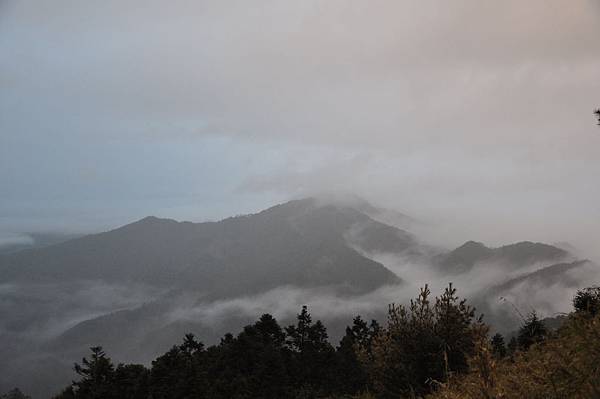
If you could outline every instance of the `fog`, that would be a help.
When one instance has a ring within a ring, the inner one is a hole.
[[[318,195],[337,199],[358,196],[391,211],[377,217],[414,233],[433,254],[474,239],[492,247],[525,240],[563,244],[580,259],[600,260],[597,242],[600,213],[600,130],[591,112],[600,106],[600,3],[596,0],[454,1],[407,0],[249,1],[131,0],[29,2],[0,0],[0,252],[58,242],[63,235],[104,231],[151,215],[190,221],[220,220],[231,215],[253,213],[289,199]],[[561,281],[522,280],[496,292],[493,288],[546,265],[533,264],[517,272],[501,264],[480,264],[461,276],[448,276],[423,259],[380,253],[365,254],[401,276],[403,283],[349,298],[337,295],[332,287],[316,289],[283,286],[257,295],[203,303],[200,293],[173,293],[146,287],[85,280],[74,285],[0,284],[0,308],[12,317],[0,320],[0,336],[6,340],[5,359],[23,347],[47,355],[37,344],[43,339],[54,340],[85,320],[123,310],[154,305],[162,317],[155,327],[195,321],[212,330],[228,329],[227,317],[249,322],[265,311],[289,322],[305,303],[316,318],[330,319],[342,326],[357,314],[384,317],[387,303],[406,303],[426,283],[437,296],[450,281],[504,332],[513,330],[522,313],[535,309],[544,317],[568,311],[574,290],[600,280],[599,268],[591,264],[569,271]],[[4,365],[4,383],[19,379],[19,367]],[[71,357],[61,360],[67,377]]]
[[[568,241],[589,251],[595,251],[596,222],[599,218],[600,135],[591,111],[599,105],[600,79],[600,7],[596,0],[505,2],[497,3],[463,0],[448,2],[379,0],[374,2],[344,1],[285,3],[264,0],[257,3],[181,0],[170,2],[107,1],[97,4],[61,0],[47,5],[9,0],[0,3],[0,183],[4,188],[0,208],[3,235],[41,230],[97,231],[150,214],[198,221],[259,210],[275,202],[323,191],[350,192],[436,224],[437,242],[451,246],[472,238],[495,244],[515,240]]]

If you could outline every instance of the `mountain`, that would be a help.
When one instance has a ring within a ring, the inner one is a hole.
[[[589,263],[571,264],[575,259],[565,250],[541,243],[525,242],[492,248],[472,240],[453,250],[442,252],[400,227],[420,223],[404,215],[379,209],[361,200],[335,201],[309,198],[285,203],[254,214],[233,217],[215,222],[194,223],[149,217],[107,232],[89,235],[42,247],[0,254],[0,358],[9,360],[0,361],[0,392],[18,385],[32,393],[34,398],[47,397],[71,378],[72,359],[80,358],[90,346],[101,345],[110,353],[119,353],[115,361],[146,362],[165,351],[185,333],[192,332],[207,344],[217,343],[224,333],[237,330],[266,312],[275,314],[283,325],[292,323],[301,305],[307,303],[318,317],[327,323],[332,342],[338,338],[356,314],[384,322],[386,305],[414,294],[417,285],[428,283],[444,286],[451,280],[485,314],[488,322],[512,331],[519,324],[507,307],[496,304],[498,296],[521,296],[527,299],[541,286],[544,292],[534,305],[550,303],[547,299],[561,283],[569,290],[581,284],[581,276],[573,277],[570,273],[582,271]]]
[[[252,294],[286,284],[308,287],[335,285],[356,293],[369,291],[386,284],[397,284],[401,280],[384,266],[362,255],[347,242],[346,236],[353,228],[355,244],[371,249],[400,251],[416,244],[407,232],[382,224],[351,208],[319,204],[315,199],[304,199],[273,207],[257,214],[229,218],[219,222],[194,223],[149,217],[109,232],[91,235],[48,247],[0,256],[0,282],[49,282],[81,280],[100,280],[108,282],[145,284],[158,287],[191,289],[209,296],[216,297]]]
[[[533,272],[527,273],[511,279],[501,284],[494,287],[493,291],[501,293],[513,289],[519,285],[525,283],[535,285],[539,287],[549,288],[559,283],[562,285],[570,286],[575,288],[578,286],[579,280],[567,272],[588,266],[591,262],[584,260],[566,263],[560,263],[541,268]]]
[[[475,265],[483,263],[494,264],[501,264],[507,266],[513,270],[529,265],[540,263],[551,263],[560,261],[569,258],[570,254],[565,250],[549,245],[541,243],[535,243],[527,241],[504,246],[497,248],[490,248],[479,242],[469,241],[448,253],[437,256],[435,262],[441,270],[449,274],[460,274],[471,270]]]
[[[260,313],[283,303],[284,320],[293,321],[296,302],[285,303],[293,291],[301,288],[303,297],[292,301],[308,301],[311,295],[324,295],[337,301],[368,293],[385,286],[402,284],[402,279],[383,265],[365,256],[368,251],[402,252],[419,244],[409,232],[376,221],[352,206],[327,203],[313,199],[303,199],[275,206],[255,214],[233,217],[217,222],[195,223],[149,217],[107,232],[89,235],[53,245],[0,255],[0,342],[0,354],[5,361],[0,362],[0,391],[15,384],[24,387],[36,397],[44,397],[70,378],[72,359],[80,357],[90,345],[103,345],[109,350],[121,353],[124,361],[144,361],[165,350],[184,333],[194,331],[206,342],[217,342],[224,332],[236,330]],[[266,310],[257,305],[261,301],[273,304]],[[342,316],[338,323],[341,331],[348,321]],[[38,375],[33,386],[27,375]]]

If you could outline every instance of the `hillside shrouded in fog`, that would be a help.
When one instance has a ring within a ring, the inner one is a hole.
[[[375,207],[359,199],[338,202],[309,198],[275,206],[256,214],[228,218],[219,222],[195,223],[149,217],[108,232],[86,236],[50,246],[0,255],[3,320],[1,326],[4,356],[14,361],[2,365],[2,388],[7,390],[13,383],[41,396],[56,391],[69,380],[71,360],[83,356],[89,346],[100,345],[116,353],[119,361],[147,363],[189,331],[195,332],[206,344],[215,343],[226,332],[235,331],[262,314],[269,313],[288,323],[303,304],[308,304],[315,315],[327,323],[332,339],[337,340],[355,315],[385,320],[385,304],[407,301],[424,283],[439,291],[450,282],[461,288],[462,294],[483,313],[494,331],[511,334],[521,323],[519,308],[524,312],[534,309],[543,317],[554,317],[569,310],[574,292],[600,277],[600,267],[559,247],[540,243],[522,242],[491,248],[472,240],[452,250],[434,246],[407,230],[420,223],[409,216]],[[404,224],[394,226],[380,221],[383,216]],[[55,371],[44,376],[48,367]],[[28,376],[36,374],[33,384]]]
[[[274,316],[282,326],[292,324],[303,305],[327,325],[331,352],[357,314],[384,324],[398,304],[407,304],[424,285],[439,294],[451,283],[484,316],[485,328],[464,308],[469,341],[458,369],[421,375],[419,384],[440,377],[443,387],[454,371],[468,379],[469,365],[483,358],[492,340],[475,350],[474,338],[499,333],[508,341],[530,324],[543,327],[558,346],[580,333],[573,315],[573,294],[600,283],[598,224],[600,220],[600,133],[593,111],[600,106],[600,3],[596,0],[547,0],[487,2],[468,0],[439,2],[410,0],[204,1],[108,0],[100,2],[0,0],[0,396],[16,386],[36,399],[55,395],[73,379],[72,363],[100,344],[116,362],[143,363],[118,371],[149,373],[151,362],[192,331],[215,357],[219,347],[237,341],[225,333],[251,332],[262,313]],[[397,363],[360,352],[347,340],[334,350],[359,357],[365,374]],[[298,350],[284,338],[275,338],[285,357]],[[368,338],[391,339],[393,328],[384,328]],[[509,355],[530,349],[523,338]],[[581,305],[574,314],[586,317],[593,313]],[[310,382],[295,387],[308,398]],[[435,341],[440,353],[452,345]],[[529,363],[516,360],[510,371]],[[384,388],[371,381],[368,391]]]

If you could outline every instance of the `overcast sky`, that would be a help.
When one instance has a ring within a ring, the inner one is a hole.
[[[0,0],[0,235],[39,230],[97,230],[116,226],[150,214],[197,221],[255,211],[286,199],[329,191],[355,193],[372,201],[437,223],[438,238],[452,244],[471,238],[492,244],[518,240],[569,241],[588,248],[596,247],[600,217],[600,130],[591,111],[600,105],[600,0],[476,0],[430,1],[426,0],[172,1],[34,1]]]

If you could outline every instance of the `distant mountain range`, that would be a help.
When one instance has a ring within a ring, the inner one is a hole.
[[[540,243],[524,242],[508,245],[497,248],[488,248],[483,243],[472,241],[468,242],[448,253],[440,255],[434,260],[443,271],[452,274],[462,273],[470,271],[475,265],[483,263],[491,264],[496,263],[500,263],[514,270],[521,268],[527,265],[538,264],[550,262],[556,262],[573,257],[567,251],[553,246]]]
[[[398,284],[400,279],[384,266],[362,255],[347,242],[345,235],[354,227],[354,243],[370,250],[402,251],[416,244],[412,236],[406,232],[375,221],[366,215],[348,207],[319,206],[315,199],[304,199],[273,207],[258,214],[229,218],[219,222],[194,223],[149,217],[109,232],[91,235],[48,247],[0,256],[0,282],[63,282],[83,279],[122,283],[136,283],[168,288],[192,289],[200,294],[215,298],[229,297],[257,293],[283,285],[294,285],[302,287],[337,286],[351,293],[363,293],[387,284]]]
[[[71,359],[80,357],[90,345],[101,345],[126,357],[123,361],[147,361],[191,330],[207,343],[214,342],[225,332],[239,329],[243,324],[255,319],[265,307],[291,320],[299,301],[309,303],[327,300],[324,314],[314,316],[328,320],[332,336],[337,336],[350,321],[352,312],[371,312],[366,316],[384,318],[389,292],[405,297],[403,290],[414,289],[411,273],[398,274],[377,255],[384,254],[398,263],[407,262],[411,267],[425,269],[440,282],[468,280],[470,298],[499,330],[514,330],[514,318],[507,307],[498,307],[494,298],[516,298],[523,289],[554,286],[577,287],[582,283],[574,271],[583,270],[593,264],[576,258],[564,249],[542,243],[524,242],[493,248],[472,240],[451,251],[434,248],[407,230],[418,221],[403,214],[378,208],[362,200],[331,201],[309,198],[278,205],[255,214],[229,218],[218,222],[194,223],[148,217],[111,231],[79,237],[51,245],[0,254],[0,359],[0,392],[18,386],[38,397],[44,397],[69,380]],[[33,385],[29,378],[32,374],[39,376]]]

